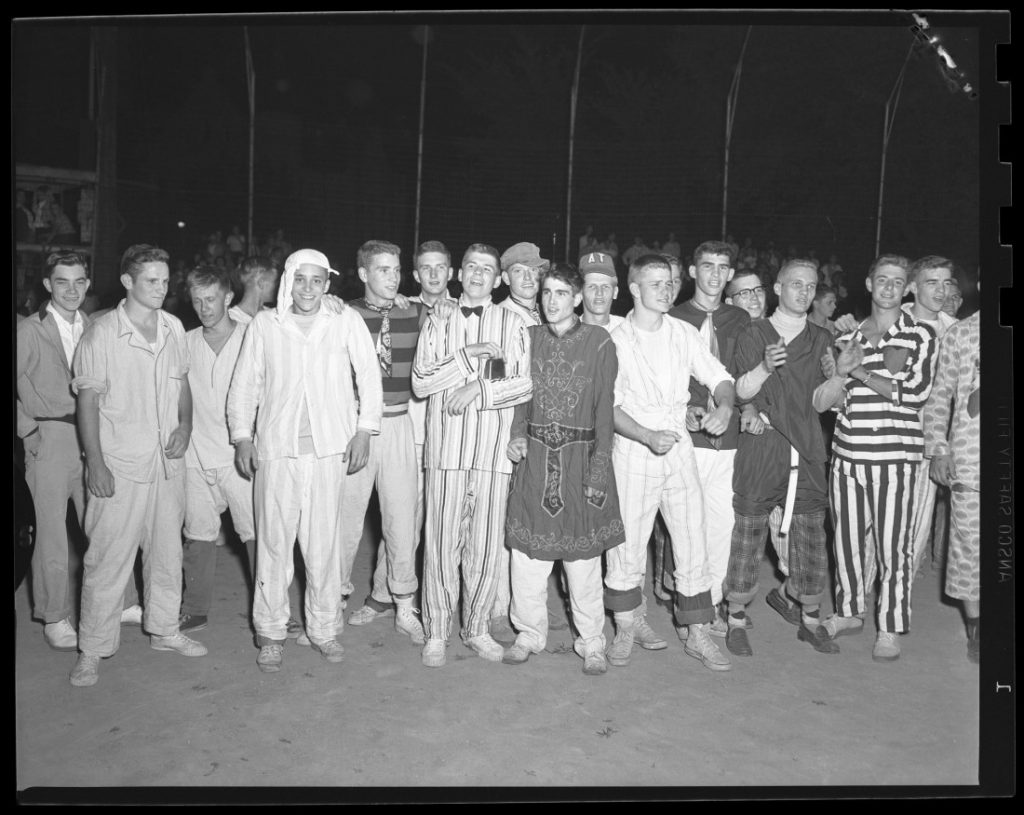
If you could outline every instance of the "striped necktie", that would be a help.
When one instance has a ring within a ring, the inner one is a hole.
[[[393,304],[381,307],[366,302],[367,307],[371,310],[380,314],[382,319],[377,341],[376,349],[382,372],[385,377],[390,377],[392,370],[392,346],[390,332],[390,314]]]

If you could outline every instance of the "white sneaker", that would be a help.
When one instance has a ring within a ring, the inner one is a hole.
[[[358,626],[365,625],[380,617],[390,616],[395,614],[395,609],[390,607],[382,611],[377,610],[368,605],[364,605],[349,616],[348,621],[350,625]]]
[[[70,623],[70,617],[44,626],[44,638],[49,647],[55,650],[65,652],[76,651],[78,642],[76,629]]]
[[[343,646],[334,639],[330,639],[322,642],[311,641],[310,643],[313,650],[321,654],[324,659],[331,663],[340,663],[343,659],[344,650]]]
[[[395,630],[409,637],[415,645],[424,645],[426,641],[424,630],[420,619],[417,617],[418,609],[414,609],[411,605],[399,605],[396,613],[395,626]]]
[[[877,662],[890,662],[899,659],[901,653],[898,638],[898,634],[892,632],[878,631],[872,653],[872,659]]]
[[[464,643],[479,656],[486,660],[494,662],[501,662],[505,652],[505,650],[488,632],[475,637],[467,638]]]
[[[95,685],[98,680],[98,666],[100,657],[86,654],[80,654],[75,666],[70,675],[70,682],[73,686],[80,687],[85,687]]]
[[[178,632],[174,635],[166,636],[151,635],[151,649],[163,651],[174,651],[184,656],[197,657],[206,655],[208,651],[205,645]]]
[[[141,626],[143,619],[143,610],[140,604],[135,604],[125,608],[121,611],[120,622],[122,624],[137,625]]]
[[[302,630],[296,639],[296,644],[300,646],[311,646],[311,641],[306,632]]]
[[[421,657],[423,665],[429,667],[443,667],[446,661],[446,656],[445,652],[447,644],[444,640],[431,638],[427,640],[425,645],[421,653]]]
[[[687,654],[701,660],[705,667],[717,671],[726,671],[731,669],[732,665],[728,657],[723,654],[709,636],[710,625],[705,623],[697,625],[693,624],[689,625],[689,634],[684,649]]]

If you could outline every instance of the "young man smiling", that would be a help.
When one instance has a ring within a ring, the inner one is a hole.
[[[466,586],[462,596],[465,643],[485,660],[500,661],[505,651],[488,632],[489,617],[497,595],[509,477],[513,466],[505,453],[515,405],[530,400],[529,336],[522,316],[492,303],[491,294],[498,280],[500,258],[494,247],[477,243],[466,249],[458,275],[464,291],[457,310],[447,317],[434,314],[426,321],[420,334],[412,375],[413,390],[419,397],[428,397],[425,459],[426,467],[426,525],[423,592],[428,638],[421,655],[424,666],[443,667],[452,618],[457,610],[460,593],[460,571]]]
[[[831,346],[831,334],[808,321],[807,312],[817,284],[817,272],[809,260],[791,259],[782,266],[774,287],[780,303],[771,318],[754,321],[739,337],[735,361],[736,370],[760,369],[763,375],[749,392],[737,387],[740,401],[753,404],[755,412],[769,419],[768,429],[740,434],[733,481],[735,518],[725,588],[728,609],[726,647],[738,657],[753,654],[747,637],[746,608],[758,590],[761,557],[768,534],[770,513],[777,507],[784,507],[780,533],[788,542],[788,577],[781,591],[773,589],[766,600],[791,623],[798,626],[798,638],[822,653],[836,653],[839,649],[820,625],[820,604],[827,582],[825,515],[828,508],[826,468],[827,454],[813,402],[814,391],[825,382],[820,360]]]
[[[876,642],[872,654],[874,661],[887,662],[900,658],[899,634],[909,630],[911,609],[912,557],[915,483],[923,456],[921,410],[931,392],[936,343],[935,331],[899,307],[907,285],[907,259],[896,255],[884,255],[872,262],[866,283],[872,302],[871,314],[858,328],[839,337],[836,343],[842,350],[834,365],[834,375],[814,395],[819,412],[840,405],[834,438],[831,471],[831,501],[837,581],[835,614],[823,623],[831,638],[863,630],[867,595],[875,558],[881,561]]]
[[[671,308],[674,291],[669,263],[659,255],[641,255],[629,268],[629,288],[635,306],[625,321],[612,332],[619,362],[614,407],[616,437],[613,460],[626,536],[625,543],[607,552],[606,606],[614,612],[616,636],[606,655],[611,665],[627,666],[636,634],[637,612],[642,606],[648,542],[656,514],[660,509],[670,535],[674,559],[675,616],[679,625],[689,626],[685,650],[712,670],[729,670],[732,665],[709,638],[708,629],[713,616],[712,585],[704,518],[704,503],[693,443],[687,426],[691,375],[713,394],[715,408],[698,419],[698,429],[720,437],[731,424],[735,396],[732,377],[708,348],[697,329],[682,320],[664,318]]]
[[[380,434],[371,438],[367,466],[348,477],[343,498],[342,533],[342,591],[349,589],[352,565],[359,545],[371,493],[376,486],[379,499],[383,540],[379,546],[387,553],[378,562],[372,590],[363,607],[350,615],[350,622],[364,625],[396,604],[395,629],[419,645],[424,645],[424,631],[413,607],[413,596],[418,586],[415,570],[415,558],[419,533],[416,514],[419,479],[415,431],[408,411],[411,397],[411,371],[420,329],[427,310],[416,302],[400,308],[395,301],[401,279],[400,248],[391,242],[373,240],[365,242],[357,252],[357,272],[364,285],[364,296],[349,304],[363,319],[375,344],[383,382],[384,408]]]
[[[614,344],[604,329],[581,323],[573,311],[580,304],[582,279],[570,264],[556,264],[543,277],[541,299],[547,325],[530,327],[533,400],[517,405],[507,454],[517,465],[515,482],[509,494],[506,536],[511,551],[512,621],[519,633],[513,646],[506,651],[502,662],[518,665],[545,648],[548,632],[547,583],[554,561],[560,560],[567,578],[574,623],[579,633],[573,648],[584,660],[584,674],[597,675],[606,672],[601,554],[625,540],[610,457],[614,434],[613,399],[617,365]]]
[[[264,672],[280,671],[289,615],[288,587],[293,577],[292,547],[297,537],[306,567],[305,630],[314,649],[331,664],[343,660],[343,648],[336,638],[341,620],[341,526],[346,476],[362,469],[368,461],[370,436],[380,432],[383,397],[379,361],[366,325],[350,307],[331,312],[321,306],[331,269],[325,254],[304,248],[286,258],[276,310],[258,312],[246,332],[227,399],[228,424],[235,449],[235,465],[244,477],[253,479],[258,542],[257,573],[253,618],[260,647],[257,665]]]

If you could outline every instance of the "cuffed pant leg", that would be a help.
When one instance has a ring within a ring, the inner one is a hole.
[[[92,497],[88,502],[84,522],[84,530],[90,542],[85,555],[79,628],[79,648],[82,653],[103,657],[114,655],[119,645],[120,620],[126,586],[132,577],[136,556],[145,530],[147,485],[135,483],[114,475],[114,495],[107,498]]]
[[[748,605],[758,591],[760,567],[768,532],[768,515],[750,516],[737,513],[732,536],[731,550],[726,581],[725,596],[728,601]]]
[[[463,598],[464,637],[469,638],[488,633],[488,623],[501,580],[508,563],[508,550],[505,545],[505,520],[508,492],[509,474],[477,470],[470,470],[468,479],[466,507],[470,513],[467,542],[463,553],[462,568],[465,591]]]
[[[299,457],[306,472],[301,499],[298,539],[306,570],[306,585],[305,606],[307,629],[310,639],[317,642],[335,639],[340,621],[341,575],[339,543],[342,525],[342,503],[344,498],[347,463],[341,454],[320,458],[309,455]],[[342,501],[337,501],[340,493]]]
[[[802,605],[819,605],[825,592],[828,575],[825,528],[825,509],[815,512],[794,514],[791,521],[791,527],[788,535],[790,556],[791,572],[786,585],[788,594]]]
[[[585,654],[594,648],[603,652],[606,645],[604,631],[605,619],[600,557],[569,561],[562,560],[562,564],[569,586],[569,597],[575,626],[579,635],[577,640]]]
[[[619,496],[620,512],[625,531],[625,542],[605,552],[606,565],[605,584],[608,589],[618,592],[624,592],[635,589],[642,593],[647,567],[647,549],[666,479],[658,472],[647,473],[631,471],[627,457],[613,453],[613,462]],[[654,466],[661,467],[660,462]]]
[[[729,565],[732,536],[735,517],[733,506],[733,475],[736,450],[719,450],[695,447],[694,451],[703,499],[706,540],[712,604],[717,606],[723,598],[723,589]]]
[[[546,645],[548,633],[547,584],[554,561],[533,559],[526,554],[514,548],[510,553],[511,585],[512,594],[510,615],[513,624],[518,632],[517,641],[526,644],[529,649],[535,653],[543,651]]]
[[[169,636],[178,633],[182,586],[182,542],[181,535],[184,518],[185,486],[184,471],[168,479],[159,476],[149,487],[146,499],[146,519],[142,542],[144,614],[143,624],[146,631],[156,636]]]
[[[272,460],[260,460],[254,479],[254,495],[257,533],[256,578],[253,607],[253,622],[261,645],[273,642],[282,642],[286,639],[290,605],[288,590],[294,575],[293,549],[299,525],[301,495],[304,485],[300,472],[298,459],[283,458]],[[337,495],[332,500],[337,505]]]

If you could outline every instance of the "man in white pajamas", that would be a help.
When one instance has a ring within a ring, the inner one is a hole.
[[[616,636],[606,655],[614,666],[628,665],[634,641],[636,611],[641,605],[646,568],[647,549],[656,513],[660,509],[670,535],[674,560],[675,614],[677,624],[689,626],[684,650],[712,670],[729,670],[732,664],[708,636],[713,609],[701,487],[692,442],[686,424],[691,374],[713,394],[715,409],[700,417],[699,427],[712,436],[722,435],[730,424],[735,396],[732,378],[711,352],[697,329],[681,320],[665,319],[675,294],[669,264],[660,255],[641,255],[630,265],[628,281],[635,308],[611,334],[618,353],[619,368],[615,389],[615,442],[613,460],[626,536],[626,543],[606,553],[606,606],[614,612]]]
[[[252,484],[238,473],[234,465],[234,449],[230,442],[226,418],[227,394],[246,328],[233,320],[227,312],[233,297],[227,270],[214,266],[202,266],[188,274],[187,283],[191,303],[202,325],[188,332],[186,337],[191,365],[188,378],[193,400],[193,430],[186,456],[186,496],[183,559],[184,583],[180,621],[181,631],[197,631],[206,627],[213,597],[217,544],[221,514],[229,508],[234,528],[247,552],[250,573],[255,562],[255,539]]]
[[[379,433],[383,406],[380,367],[368,329],[356,313],[347,307],[335,313],[321,307],[331,269],[325,254],[304,248],[286,258],[276,310],[259,312],[248,326],[228,395],[227,414],[237,469],[247,478],[253,478],[258,548],[253,618],[261,651],[256,662],[265,673],[281,670],[289,611],[288,587],[293,575],[292,546],[297,537],[306,567],[306,632],[313,648],[332,664],[343,660],[343,648],[336,640],[341,608],[341,574],[340,547],[343,490],[346,474],[358,471],[367,464],[370,435]],[[353,372],[359,395],[358,410],[353,383]]]
[[[169,285],[168,253],[157,247],[141,244],[128,247],[121,259],[121,281],[127,295],[116,308],[97,319],[81,339],[75,354],[73,389],[78,395],[77,422],[86,458],[87,486],[91,495],[86,508],[84,530],[89,539],[84,568],[79,635],[80,656],[70,676],[71,685],[88,686],[97,683],[99,660],[118,651],[121,608],[140,545],[143,553],[144,609],[143,627],[151,636],[151,648],[192,657],[206,655],[206,647],[179,632],[182,551],[180,535],[184,516],[184,456],[191,435],[192,405],[188,380],[189,360],[182,322],[161,309]]]

